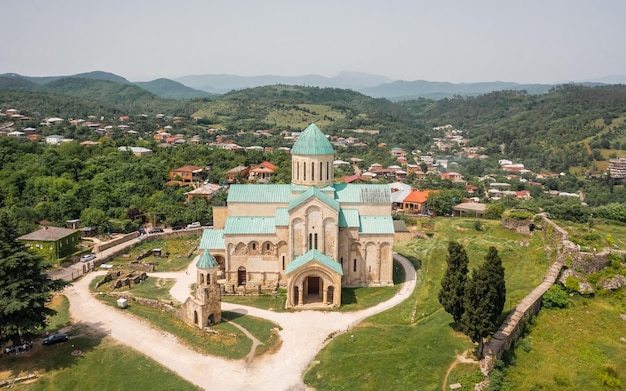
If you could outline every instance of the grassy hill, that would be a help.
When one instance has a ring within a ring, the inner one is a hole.
[[[166,99],[190,99],[202,97],[210,97],[215,95],[207,93],[207,92],[193,89],[170,79],[161,78],[147,82],[135,82],[133,84],[143,89]]]

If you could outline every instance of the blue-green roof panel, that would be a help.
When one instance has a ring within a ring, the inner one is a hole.
[[[336,199],[341,203],[355,203],[378,204],[391,204],[391,191],[389,186],[384,184],[347,184],[334,184]]]
[[[339,203],[334,199],[325,193],[314,187],[311,187],[303,193],[290,201],[288,209],[290,210],[296,207],[301,204],[309,198],[314,197],[319,199],[326,204],[332,208],[338,211],[340,208]]]
[[[275,225],[278,226],[285,226],[289,225],[289,216],[288,209],[286,208],[277,208],[276,211]]]
[[[304,130],[295,143],[291,150],[292,155],[319,155],[334,154],[334,150],[330,142],[319,128],[315,124],[311,124]]]
[[[341,209],[339,213],[339,221],[338,223],[339,227],[359,227],[360,225],[359,214],[358,210],[354,209]]]
[[[360,222],[359,233],[366,234],[389,234],[393,235],[395,232],[393,224],[393,220],[391,216],[360,216]]]
[[[286,275],[294,271],[308,263],[312,261],[317,261],[328,268],[340,275],[343,275],[342,267],[340,263],[336,261],[332,258],[322,253],[316,249],[312,249],[306,253],[296,258],[286,266]]]
[[[208,250],[204,250],[203,254],[202,255],[196,265],[198,269],[209,269],[218,266],[217,262],[214,258],[209,252]]]
[[[276,218],[274,217],[239,216],[229,216],[226,221],[224,232],[226,234],[274,234],[276,231]]]
[[[283,203],[287,204],[291,198],[291,185],[287,184],[236,184],[229,187],[227,203]]]
[[[200,249],[223,250],[225,249],[224,232],[222,229],[204,229],[203,232],[199,247]]]

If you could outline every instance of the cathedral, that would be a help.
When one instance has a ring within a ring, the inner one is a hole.
[[[391,215],[391,193],[388,185],[334,183],[334,150],[327,138],[315,124],[311,124],[303,132],[292,147],[292,173],[291,184],[236,184],[229,187],[226,207],[214,207],[214,229],[205,229],[199,246],[202,251],[208,251],[219,266],[219,281],[225,293],[249,293],[284,288],[287,293],[286,308],[324,308],[341,306],[341,287],[388,286],[393,284],[393,266],[392,251],[394,230]]]

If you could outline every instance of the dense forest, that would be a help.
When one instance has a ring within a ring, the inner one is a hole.
[[[0,113],[14,107],[29,118],[14,125],[8,117],[0,117],[0,126],[9,130],[33,127],[42,135],[58,134],[75,140],[55,147],[41,142],[0,136],[0,207],[19,223],[21,234],[34,229],[38,221],[47,220],[59,226],[69,219],[81,218],[84,224],[116,231],[129,231],[146,221],[161,224],[174,224],[211,219],[211,209],[204,200],[185,203],[187,188],[166,186],[169,170],[189,164],[212,167],[208,177],[212,183],[222,183],[227,170],[238,165],[251,165],[267,160],[279,167],[275,182],[286,183],[290,176],[289,155],[281,151],[225,150],[208,145],[220,137],[245,146],[278,147],[291,145],[283,133],[303,130],[308,123],[315,122],[330,136],[356,137],[370,147],[336,147],[336,158],[346,160],[356,156],[362,159],[362,170],[373,163],[396,164],[389,152],[390,147],[402,147],[413,157],[428,154],[457,163],[454,169],[479,188],[479,196],[484,188],[476,177],[492,173],[500,181],[504,173],[499,171],[498,159],[509,159],[521,162],[535,172],[562,172],[561,176],[549,178],[529,185],[530,177],[512,181],[515,190],[530,190],[534,199],[522,203],[508,200],[492,210],[494,216],[502,206],[544,210],[577,221],[586,221],[590,215],[626,222],[626,190],[603,175],[608,157],[626,155],[626,87],[621,85],[596,87],[564,85],[542,95],[529,95],[522,91],[502,91],[475,97],[460,97],[435,101],[424,99],[396,102],[372,98],[353,91],[332,88],[269,86],[232,92],[216,98],[181,100],[164,99],[127,83],[73,78],[50,81],[44,90],[25,90],[10,85],[0,88]],[[445,123],[462,130],[470,145],[479,148],[485,159],[466,159],[458,147],[444,151],[433,149],[433,137],[442,137],[443,133],[432,129]],[[440,189],[459,201],[467,195],[462,187],[432,176],[420,181],[410,176],[406,181],[419,188]],[[52,126],[40,126],[45,117],[92,118],[108,126],[105,133],[67,122]],[[167,126],[170,133],[200,139],[200,145],[184,144],[161,148],[152,136]],[[586,205],[577,200],[559,201],[544,196],[544,190],[583,192]],[[154,155],[138,158],[118,146],[144,146],[154,151]],[[353,133],[354,129],[376,129],[378,134]],[[352,174],[351,168],[338,168],[336,176]],[[83,146],[78,143],[85,140],[98,141],[99,145]],[[226,196],[220,195],[212,203],[223,204]],[[132,133],[120,129],[122,123],[131,127]],[[261,129],[270,130],[262,136],[253,131]]]

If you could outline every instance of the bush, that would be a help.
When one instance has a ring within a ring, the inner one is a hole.
[[[558,285],[552,285],[545,293],[542,298],[542,306],[545,308],[566,308],[569,303],[569,298],[566,291]]]
[[[571,291],[579,292],[580,288],[580,285],[579,280],[572,276],[568,276],[566,280],[565,285],[566,288]]]

